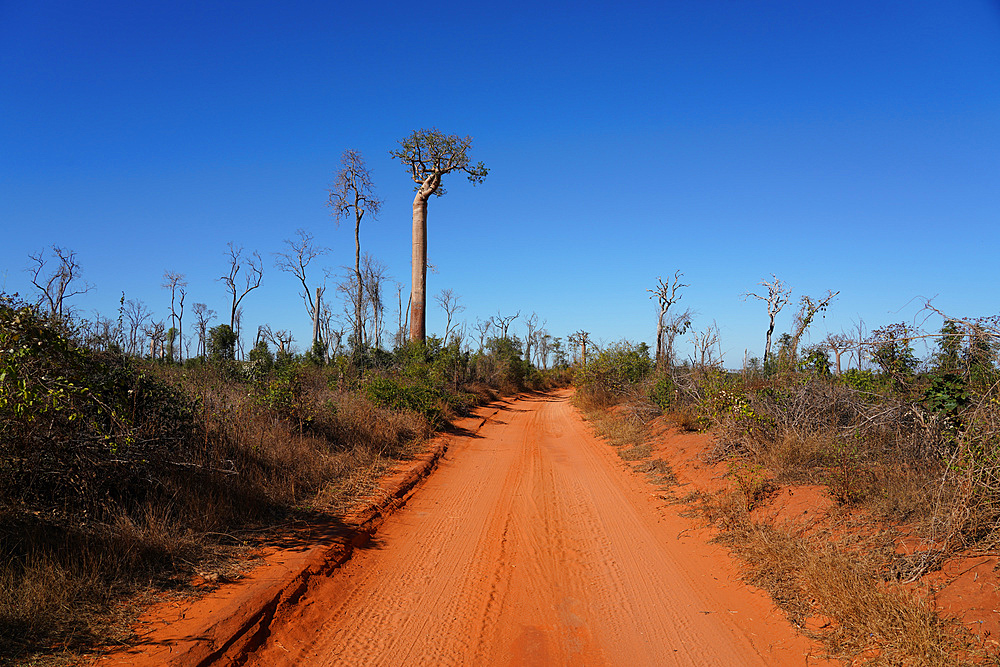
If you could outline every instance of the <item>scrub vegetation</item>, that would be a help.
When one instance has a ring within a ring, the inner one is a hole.
[[[540,370],[523,360],[518,337],[488,338],[477,352],[455,337],[447,344],[431,335],[426,343],[406,343],[393,351],[351,348],[326,360],[322,354],[273,353],[265,342],[238,361],[233,336],[213,336],[207,354],[180,362],[125,353],[123,332],[112,330],[112,338],[95,336],[92,324],[58,316],[12,296],[0,299],[0,654],[7,663],[87,649],[129,639],[124,625],[113,622],[128,609],[122,603],[154,589],[189,591],[193,579],[224,580],[237,574],[237,556],[268,539],[270,532],[297,521],[328,521],[336,517],[394,461],[408,457],[428,436],[457,416],[500,395],[564,382],[567,370]]]
[[[730,488],[715,495],[692,494],[684,500],[719,529],[719,539],[746,562],[748,580],[770,591],[776,602],[803,631],[825,642],[831,656],[871,664],[944,665],[981,663],[989,646],[935,613],[933,591],[922,581],[951,557],[994,552],[1000,537],[1000,372],[996,363],[1000,332],[996,318],[973,319],[948,317],[927,304],[929,314],[942,316],[944,323],[938,331],[920,331],[903,323],[881,328],[864,337],[830,336],[823,343],[799,347],[816,314],[836,296],[831,292],[822,299],[803,299],[791,333],[780,336],[766,363],[750,359],[739,371],[727,370],[693,338],[696,353],[680,364],[674,358],[669,319],[659,329],[660,352],[654,362],[645,346],[622,343],[591,354],[586,366],[576,368],[577,403],[625,460],[641,458],[651,422],[662,415],[683,430],[705,430],[713,435],[712,462],[726,462]],[[760,511],[780,489],[821,484],[835,504],[832,523],[820,529],[770,523]],[[788,288],[775,278],[762,284],[774,293],[759,296],[768,306],[767,339],[771,339],[776,311],[787,300]],[[933,340],[935,351],[925,359],[917,358],[913,343],[921,338]],[[662,303],[678,296],[661,285],[661,322],[670,317]],[[854,358],[850,368],[841,368],[845,350]],[[679,328],[690,327],[688,311]]]

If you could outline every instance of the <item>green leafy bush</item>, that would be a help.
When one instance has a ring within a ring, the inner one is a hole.
[[[379,406],[397,410],[409,410],[422,414],[432,426],[437,427],[444,423],[442,408],[443,393],[426,382],[406,382],[400,379],[381,377],[376,377],[369,381],[365,389],[372,402]]]

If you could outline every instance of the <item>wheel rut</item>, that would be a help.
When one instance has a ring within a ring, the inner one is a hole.
[[[248,665],[812,665],[822,662],[807,658],[812,649],[761,593],[737,581],[720,547],[677,537],[692,524],[654,497],[653,489],[619,460],[609,446],[595,439],[563,392],[522,397],[505,405],[473,435],[453,438],[437,469],[397,512],[386,519],[371,544],[324,581],[306,590],[294,608],[281,608],[240,658]]]

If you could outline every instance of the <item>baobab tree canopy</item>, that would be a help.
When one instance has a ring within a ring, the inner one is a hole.
[[[482,162],[472,165],[468,154],[472,140],[470,136],[446,135],[436,128],[417,130],[400,142],[400,150],[390,151],[390,155],[399,160],[409,169],[416,186],[416,192],[413,204],[413,233],[410,334],[410,341],[424,341],[426,337],[426,296],[427,236],[426,225],[427,201],[431,195],[442,196],[446,191],[442,184],[442,176],[452,172],[464,172],[474,185],[482,182],[489,171]]]
[[[409,137],[400,141],[400,149],[391,151],[391,156],[397,159],[410,169],[418,194],[426,190],[425,198],[433,194],[441,196],[447,193],[441,182],[441,176],[454,171],[463,171],[474,185],[482,183],[489,170],[482,162],[472,165],[468,154],[472,141],[471,136],[446,135],[436,128],[415,130]]]

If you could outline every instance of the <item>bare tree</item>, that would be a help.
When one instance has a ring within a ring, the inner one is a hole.
[[[668,324],[667,319],[669,308],[683,296],[677,291],[690,285],[679,283],[683,274],[677,269],[672,280],[665,282],[659,276],[657,280],[658,284],[656,288],[648,290],[651,294],[650,298],[656,297],[659,303],[655,357],[657,367],[661,367],[665,364],[672,364],[672,354],[668,354],[667,336]],[[672,338],[668,350],[672,353]],[[690,316],[686,320],[690,322]]]
[[[263,272],[262,267],[263,265],[259,254],[256,250],[250,255],[244,258],[242,254],[244,250],[230,241],[227,253],[230,260],[230,269],[228,274],[219,278],[225,285],[232,297],[230,327],[235,333],[237,329],[237,310],[244,297],[251,291],[259,287]],[[239,281],[239,271],[245,268],[243,280]]]
[[[313,260],[329,252],[327,248],[317,245],[312,234],[303,229],[297,229],[296,234],[297,238],[283,240],[287,247],[287,251],[275,253],[275,266],[280,270],[291,274],[300,282],[302,289],[300,295],[309,316],[313,323],[313,332],[312,341],[314,345],[320,341],[319,323],[320,300],[323,291],[322,287],[317,287],[315,300],[307,279],[307,268]]]
[[[494,326],[493,318],[492,317],[485,320],[478,319],[474,328],[479,335],[479,352],[482,352],[485,346],[485,342],[488,337],[490,331]]]
[[[196,318],[195,324],[198,337],[196,355],[203,358],[207,356],[207,339],[208,325],[215,316],[215,311],[208,308],[206,304],[202,303],[194,303],[192,310]]]
[[[164,281],[161,287],[170,290],[171,295],[170,312],[171,328],[176,327],[177,337],[177,348],[182,350],[183,338],[182,322],[187,283],[184,274],[165,270],[163,277]],[[171,361],[173,361],[174,346],[171,339],[170,351]],[[179,356],[183,356],[182,352]]]
[[[390,155],[398,160],[407,167],[416,186],[416,193],[412,207],[412,268],[410,332],[410,340],[423,342],[426,338],[427,204],[431,195],[442,196],[447,192],[442,184],[442,176],[452,172],[463,172],[474,185],[482,182],[489,172],[482,162],[472,166],[468,153],[473,139],[468,136],[446,135],[435,128],[416,130],[408,137],[400,142],[400,149],[391,151]]]
[[[513,315],[504,316],[498,311],[497,315],[491,317],[493,326],[500,332],[500,338],[508,338],[508,331],[511,324],[520,316],[520,311],[519,311]]]
[[[49,274],[44,273],[47,262],[44,249],[29,257],[35,267],[26,269],[31,275],[31,282],[41,293],[38,304],[46,303],[51,318],[60,319],[70,314],[66,307],[66,299],[89,292],[93,287],[86,282],[80,283],[80,267],[76,260],[76,252],[52,244],[52,253],[57,262],[56,268]]]
[[[525,360],[531,364],[531,349],[535,341],[538,331],[544,326],[544,322],[540,323],[537,313],[533,312],[525,321],[526,330],[525,345]]]
[[[141,336],[145,331],[148,323],[152,317],[152,313],[140,300],[130,299],[123,304],[122,315],[128,325],[128,335],[126,341],[127,354],[133,356],[141,354]]]
[[[401,298],[402,291],[404,287],[402,283],[394,281],[396,285],[398,308],[398,323],[397,330],[394,336],[394,348],[397,349],[403,345],[406,340],[406,332],[408,317],[409,306],[404,310]],[[406,313],[404,317],[404,312]]]
[[[719,332],[717,324],[714,322],[703,331],[693,333],[691,341],[694,347],[696,356],[693,360],[693,364],[703,369],[715,366],[722,362]],[[717,359],[715,353],[718,348],[719,356]]]
[[[552,349],[552,344],[553,338],[544,328],[536,331],[535,336],[536,363],[536,367],[541,366],[543,370],[547,370],[547,363],[548,357]]]
[[[366,311],[370,308],[371,318],[370,326],[366,327],[368,334],[366,344],[377,349],[381,349],[381,339],[384,322],[385,305],[382,295],[382,286],[386,279],[387,266],[366,252],[362,259],[362,275],[364,287],[364,299],[366,303]]]
[[[759,284],[767,289],[766,294],[757,294],[753,292],[748,292],[743,295],[744,299],[751,297],[766,302],[769,319],[769,326],[766,336],[766,342],[763,362],[766,370],[770,356],[772,336],[775,326],[775,317],[788,302],[792,290],[785,283],[778,279],[773,273],[770,280],[762,280]]]
[[[353,215],[355,223],[355,240],[356,244],[355,263],[355,289],[353,293],[355,332],[355,338],[359,346],[364,338],[363,329],[363,302],[365,294],[363,277],[361,269],[360,228],[362,220],[366,213],[370,212],[373,218],[378,215],[382,202],[375,195],[371,175],[360,153],[352,150],[345,150],[341,157],[341,168],[337,174],[334,186],[329,192],[328,206],[332,208],[338,224],[341,219]]]
[[[93,320],[80,320],[79,325],[80,333],[86,345],[92,349],[104,351],[111,349],[116,345],[122,346],[123,342],[122,322],[103,316],[95,310]]]
[[[461,297],[455,293],[451,288],[446,289],[442,289],[435,299],[445,312],[446,316],[446,324],[443,339],[446,344],[451,330],[451,326],[455,315],[466,310],[465,306],[460,304]]]

